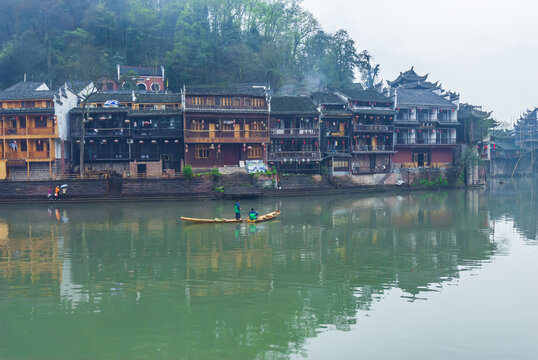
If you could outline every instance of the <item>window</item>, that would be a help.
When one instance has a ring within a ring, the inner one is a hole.
[[[263,99],[252,99],[252,107],[262,107],[263,105]]]
[[[245,98],[244,100],[244,104],[246,107],[250,107],[251,105],[251,100],[249,98]]]
[[[251,121],[250,124],[250,130],[262,130],[262,122],[260,121]]]
[[[193,97],[192,102],[193,105],[202,105],[202,97]]]
[[[212,106],[216,105],[215,104],[215,98],[213,97],[209,97],[206,99],[207,105]]]
[[[250,158],[260,158],[262,155],[262,146],[260,145],[252,145],[252,146],[248,148],[247,157]]]
[[[348,168],[349,164],[348,160],[335,160],[333,164],[334,166],[334,168]]]
[[[47,126],[47,122],[46,117],[40,116],[42,117],[35,117],[35,128],[46,128]]]
[[[198,159],[208,159],[210,156],[210,152],[209,145],[196,145],[195,148],[195,158]]]
[[[35,107],[35,102],[31,101],[26,101],[25,103],[25,107],[27,108],[31,108]]]
[[[106,85],[106,89],[110,91],[113,90],[114,90],[114,83],[110,82],[107,82]]]
[[[36,151],[41,152],[44,150],[44,141],[42,140],[37,140],[36,145]]]
[[[231,98],[221,98],[220,101],[221,101],[221,105],[223,106],[227,106],[227,107],[231,106]]]
[[[21,144],[20,148],[22,148],[19,150],[23,151],[27,151],[27,141],[25,140],[21,140],[21,141],[20,145]]]
[[[233,101],[233,106],[235,107],[239,107],[240,105],[240,99],[238,98],[234,98]]]

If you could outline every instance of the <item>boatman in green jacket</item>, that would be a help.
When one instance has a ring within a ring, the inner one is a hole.
[[[235,204],[235,212],[236,220],[240,220],[241,218],[241,213],[240,202],[238,199]]]
[[[258,212],[257,212],[252,208],[250,212],[249,213],[249,219],[252,221],[257,219],[258,217]]]

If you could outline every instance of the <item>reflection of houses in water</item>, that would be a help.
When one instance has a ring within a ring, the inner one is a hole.
[[[33,226],[29,223],[23,227],[18,225],[14,230],[8,222],[0,222],[0,281],[4,281],[23,284],[26,283],[41,283],[39,296],[52,296],[58,291],[57,287],[62,281],[63,272],[62,269],[62,263],[59,255],[60,251],[59,246],[53,225]]]
[[[225,236],[216,236],[214,227],[196,228],[196,232],[186,233],[186,278],[190,297],[230,295],[237,295],[255,292],[264,292],[270,290],[271,286],[270,280],[260,281],[257,276],[252,276],[271,272],[272,253],[268,243],[268,234],[265,227],[252,224],[237,225],[230,234],[231,238]],[[255,231],[252,231],[252,225],[256,227]]]

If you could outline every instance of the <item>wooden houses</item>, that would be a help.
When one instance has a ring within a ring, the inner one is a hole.
[[[318,108],[308,96],[274,96],[271,98],[270,143],[268,155],[268,161],[271,166],[282,172],[319,173],[321,160],[320,141],[320,125]]]
[[[394,132],[394,102],[374,89],[370,90],[351,89],[338,91],[338,94],[347,101],[348,108],[352,111],[353,115],[351,126],[351,152],[352,156],[351,170],[353,174],[387,173],[391,171],[391,156],[395,153],[393,136]]]
[[[270,141],[269,134],[269,98],[268,87],[252,85],[234,85],[229,87],[207,86],[185,86],[183,92],[185,106],[184,117],[185,163],[195,168],[207,168],[244,165],[245,161],[252,160],[267,160],[267,147]]]
[[[96,171],[112,171],[125,176],[161,176],[162,174],[179,172],[183,155],[183,124],[181,94],[165,94],[128,91],[94,93],[88,100],[89,105],[87,121],[84,122],[84,129],[81,128],[84,111],[82,107],[71,110],[71,136],[73,140],[73,159],[75,166],[79,166],[80,142],[84,140],[84,162],[86,168]]]
[[[396,112],[394,121],[396,135],[395,152],[393,160],[396,166],[411,167],[431,166],[438,167],[450,166],[453,162],[453,150],[457,147],[456,132],[458,126],[457,113],[459,102],[459,95],[452,93],[446,92],[436,83],[427,82],[427,75],[419,76],[412,67],[411,69],[399,75],[393,82],[389,81],[390,93],[393,99]]]
[[[20,82],[0,92],[0,179],[33,179],[48,178],[52,176],[55,157],[55,142],[58,137],[58,129],[54,112],[54,92],[49,89],[46,84],[37,82]]]
[[[333,173],[349,173],[350,169],[351,149],[351,121],[353,114],[343,99],[331,92],[314,92],[311,96],[312,100],[318,105],[318,110],[320,111],[321,147],[326,166]]]

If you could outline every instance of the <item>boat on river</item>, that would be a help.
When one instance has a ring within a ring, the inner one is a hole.
[[[256,220],[245,219],[245,222],[251,223],[255,223],[260,222],[271,220],[275,218],[280,215],[280,211],[279,210],[259,216]]]
[[[193,223],[240,223],[244,220],[242,219],[237,220],[235,219],[220,219],[222,218],[206,219],[195,218],[185,217],[180,217],[180,220]]]
[[[187,217],[180,217],[180,220],[193,223],[240,223],[244,221],[246,222],[253,223],[261,222],[271,220],[278,216],[280,213],[280,211],[276,211],[259,216],[256,220],[242,219],[237,220],[235,219],[222,219],[218,218],[210,219],[193,218]]]

